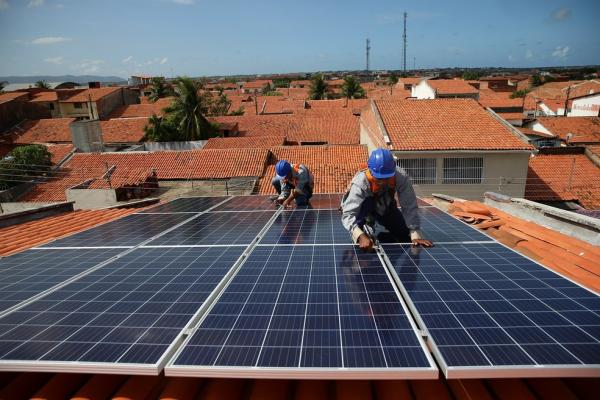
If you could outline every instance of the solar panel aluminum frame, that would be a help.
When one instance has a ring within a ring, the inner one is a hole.
[[[226,195],[224,196],[187,196],[177,197],[172,199],[165,203],[159,203],[154,205],[150,208],[139,211],[134,214],[154,214],[158,215],[163,214],[196,214],[208,212],[213,209],[220,206],[228,201],[234,197],[230,195]],[[157,212],[151,211],[155,208],[157,208],[163,205],[166,205],[181,199],[185,199],[192,198],[192,199],[199,198],[215,198],[220,197],[224,199],[220,202],[210,207],[205,210],[197,211],[165,211]]]
[[[428,344],[446,379],[479,379],[502,378],[563,378],[596,377],[600,376],[600,364],[576,365],[562,365],[558,364],[550,366],[543,365],[481,366],[462,366],[458,367],[448,366],[437,345],[429,333],[425,324],[404,285],[395,270],[384,249],[382,249],[382,255],[385,265],[401,293],[417,324],[423,333]],[[546,267],[537,261],[520,253],[500,242],[493,241],[501,246],[546,269],[596,295],[600,295],[594,291],[565,276],[558,272]],[[395,246],[400,244],[385,244]],[[463,244],[459,241],[454,244]]]
[[[0,372],[37,372],[70,373],[124,374],[139,375],[159,375],[188,336],[190,336],[191,330],[198,322],[212,307],[225,288],[233,278],[264,232],[269,228],[280,211],[279,209],[261,230],[253,242],[242,253],[192,317],[165,351],[158,361],[154,364],[124,363],[65,361],[6,361],[0,360]],[[114,257],[110,261],[143,246],[141,244]],[[109,263],[105,262],[98,266],[94,267],[94,271]],[[201,214],[200,213],[181,223],[181,225]],[[19,306],[21,307],[30,303],[28,300]],[[162,235],[166,231],[154,237]],[[144,243],[154,239],[153,237]],[[67,282],[59,286],[65,286]]]
[[[439,370],[429,350],[421,332],[412,318],[411,314],[382,259],[378,252],[378,257],[402,308],[418,340],[430,366],[425,368],[317,368],[258,367],[241,366],[237,367],[215,366],[178,366],[174,364],[179,356],[193,336],[193,329],[187,338],[165,367],[165,376],[188,377],[233,378],[266,379],[324,379],[353,380],[378,379],[382,380],[403,379],[439,379]],[[220,294],[197,322],[197,327],[201,325],[219,299],[220,295],[224,293],[227,287],[225,286]],[[290,247],[286,245],[267,245],[273,247]],[[354,246],[351,244],[336,244],[335,246]],[[238,269],[243,267],[243,263]]]

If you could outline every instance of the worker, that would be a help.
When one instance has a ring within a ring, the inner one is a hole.
[[[361,249],[367,251],[373,251],[374,239],[367,233],[372,230],[364,225],[371,227],[376,222],[381,223],[399,242],[406,243],[410,242],[414,246],[432,247],[433,243],[423,237],[420,228],[417,199],[412,186],[411,180],[404,170],[397,167],[392,153],[388,149],[378,148],[372,152],[368,160],[368,168],[360,171],[354,176],[348,190],[342,199],[341,208],[343,225],[351,234],[354,243],[358,244]],[[398,210],[395,197],[396,193],[403,211]]]
[[[291,164],[285,160],[279,160],[275,167],[277,175],[273,178],[272,183],[279,196],[275,197],[277,204],[281,204],[286,208],[291,206],[293,200],[297,206],[306,206],[312,196],[314,184],[313,178],[310,172],[306,166],[302,164]]]

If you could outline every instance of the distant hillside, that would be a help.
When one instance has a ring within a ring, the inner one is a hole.
[[[42,80],[49,82],[66,82],[66,81],[84,84],[95,81],[99,82],[110,83],[126,82],[127,80],[120,77],[112,76],[103,76],[85,75],[75,76],[71,75],[55,76],[49,76],[41,75],[39,76],[10,76],[0,77],[0,82],[5,81],[9,83],[30,83]]]

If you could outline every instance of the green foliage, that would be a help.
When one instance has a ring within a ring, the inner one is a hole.
[[[155,115],[152,115],[149,119],[148,124],[144,128],[145,135],[144,138],[145,141],[160,142],[181,141],[180,134],[177,125],[174,121],[167,117],[162,118]]]
[[[530,85],[531,87],[535,87],[540,86],[543,82],[541,76],[538,74],[534,74],[536,75],[532,75],[530,79]]]
[[[262,93],[263,96],[283,96],[283,93],[276,91],[269,91],[271,92]]]
[[[515,98],[523,98],[531,91],[528,89],[521,89],[523,90],[518,90],[512,93],[510,97],[510,98],[514,99]]]
[[[244,115],[245,111],[243,107],[240,106],[237,110],[235,110],[231,111],[228,115],[230,115],[235,116]]]
[[[231,101],[228,98],[226,94],[221,91],[219,95],[218,95],[216,99],[211,99],[208,114],[212,116],[219,116],[226,115],[231,105]]]
[[[288,88],[290,84],[291,80],[292,79],[286,78],[279,78],[274,80],[273,81],[273,87],[276,88]]]
[[[387,84],[390,86],[392,86],[398,83],[399,79],[399,78],[396,74],[392,73],[388,78],[387,80]]]
[[[343,97],[350,99],[359,99],[365,97],[365,92],[360,83],[355,77],[349,75],[344,78],[344,82],[341,89]]]
[[[309,98],[312,100],[323,100],[327,98],[328,92],[328,87],[326,83],[322,74],[318,74],[311,78],[311,82],[309,90]]]
[[[4,87],[9,83],[5,81],[0,81],[0,93],[4,93],[3,92]]]
[[[151,95],[150,93],[149,99],[151,102],[155,102],[159,99],[173,95],[173,92],[171,88],[163,77],[153,77],[152,80]]]
[[[465,80],[477,80],[482,77],[482,73],[478,71],[464,71],[462,75],[462,79]]]
[[[34,86],[37,88],[48,89],[50,89],[50,87],[48,83],[46,81],[42,80],[37,80],[39,81],[36,81]]]
[[[44,145],[28,145],[18,147],[12,150],[5,158],[0,161],[0,190],[4,190],[22,183],[44,175],[49,170],[51,165],[51,154]]]

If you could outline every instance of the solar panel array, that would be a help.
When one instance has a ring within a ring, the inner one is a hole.
[[[157,374],[164,368],[168,375],[210,376],[345,377],[435,378],[438,371],[418,329],[425,331],[433,354],[447,377],[596,376],[600,373],[600,297],[529,260],[429,204],[419,201],[423,232],[438,245],[432,249],[417,249],[401,244],[384,244],[379,254],[358,252],[341,224],[338,210],[341,195],[313,195],[310,207],[278,211],[268,196],[198,197],[175,200],[10,257],[0,259],[0,370],[28,370]]]

